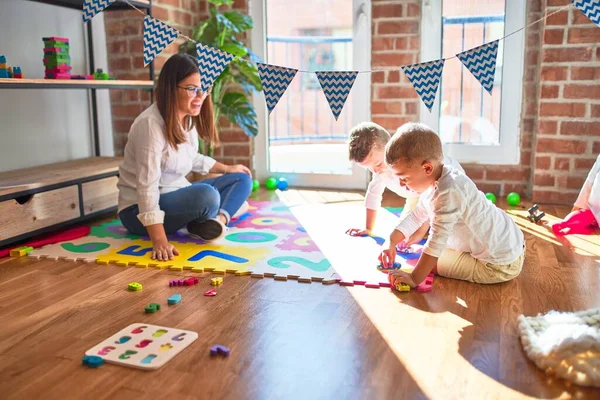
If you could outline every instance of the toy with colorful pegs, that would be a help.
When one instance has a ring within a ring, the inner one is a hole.
[[[174,294],[167,299],[167,303],[170,305],[174,305],[180,303],[182,297],[181,294]]]
[[[494,193],[491,193],[489,192],[485,194],[486,198],[494,204],[496,204],[497,199]]]
[[[288,186],[288,183],[286,179],[284,178],[279,178],[277,182],[277,188],[282,191],[287,190]]]
[[[143,287],[142,284],[141,284],[137,282],[133,282],[128,284],[128,290],[131,291],[138,291],[142,290]]]
[[[533,206],[528,209],[528,211],[529,215],[527,217],[530,221],[537,224],[545,217],[545,213],[543,211],[539,210],[539,206],[535,203]]]
[[[230,355],[230,349],[225,346],[217,344],[218,345],[215,345],[211,346],[210,353],[211,356],[222,355],[226,357]]]
[[[159,310],[160,310],[160,304],[156,303],[151,303],[151,304],[145,307],[145,313],[154,313]]]
[[[83,357],[82,361],[82,365],[84,365],[90,368],[96,368],[100,366],[104,363],[104,361],[101,357],[95,356],[89,356],[87,355]]]
[[[13,78],[21,79],[24,78],[22,72],[21,67],[14,67],[13,70]]]
[[[223,279],[222,277],[218,277],[216,278],[212,278],[211,281],[211,285],[216,286],[217,286],[223,283]]]
[[[0,55],[0,78],[9,78],[9,73],[7,67],[6,58],[4,55]]]
[[[13,257],[21,257],[26,255],[30,253],[29,252],[33,251],[33,247],[29,247],[24,246],[10,250],[10,256]]]
[[[519,205],[520,201],[521,201],[520,196],[519,194],[515,192],[512,192],[507,195],[507,203],[511,206],[515,206]]]

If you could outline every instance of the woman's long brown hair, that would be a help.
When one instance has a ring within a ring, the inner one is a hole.
[[[172,56],[167,60],[162,69],[159,76],[156,92],[158,109],[165,123],[165,135],[169,144],[175,149],[182,143],[185,142],[185,135],[178,120],[178,85],[186,78],[194,73],[199,73],[197,62],[195,58],[187,54],[180,53]],[[204,101],[199,115],[194,117],[188,117],[183,128],[188,130],[195,127],[200,138],[204,140],[210,146],[217,147],[220,143],[217,129],[214,120],[213,105],[210,93]]]

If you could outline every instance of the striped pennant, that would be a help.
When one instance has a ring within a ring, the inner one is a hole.
[[[357,71],[315,71],[316,75],[323,90],[332,112],[336,120],[337,120],[341,112],[356,78],[358,73]]]
[[[196,43],[196,46],[198,58],[198,64],[200,72],[201,86],[202,91],[207,92],[210,90],[214,82],[233,59],[234,55],[205,45],[200,43]]]
[[[490,94],[491,94],[493,88],[498,48],[498,40],[479,46],[458,54],[456,55],[464,65]]]
[[[593,22],[600,27],[600,0],[571,0],[574,5]]]
[[[84,23],[89,21],[97,14],[113,3],[116,0],[84,0],[83,7],[83,11],[82,18]]]
[[[257,63],[259,75],[262,83],[265,97],[269,113],[273,110],[295,76],[298,70],[262,63]]]
[[[440,59],[434,61],[404,66],[401,67],[404,73],[412,83],[417,93],[430,111],[432,110],[442,73],[445,59]]]
[[[153,61],[154,58],[167,46],[171,43],[179,36],[179,32],[175,29],[165,24],[159,20],[149,16],[145,16],[144,21],[143,49],[144,53],[144,66],[146,66]]]

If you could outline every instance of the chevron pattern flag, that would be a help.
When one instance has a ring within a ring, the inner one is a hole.
[[[273,110],[295,76],[298,70],[267,64],[257,63],[259,75],[263,86],[263,89],[269,113]]]
[[[401,67],[404,73],[412,83],[417,93],[430,111],[432,110],[442,73],[445,59],[439,59],[439,60],[423,63],[404,66]]]
[[[210,90],[214,82],[227,67],[234,57],[234,55],[205,45],[200,43],[196,43],[201,83],[201,90],[207,92]]]
[[[167,46],[171,43],[179,36],[179,32],[175,29],[150,16],[145,16],[144,21],[143,49],[144,53],[144,66],[146,66]]]
[[[457,54],[457,56],[464,65],[491,95],[494,81],[498,48],[498,40],[492,42],[482,45],[461,53]]]
[[[323,90],[332,112],[337,121],[356,78],[358,73],[357,71],[315,71],[316,75]]]
[[[116,0],[84,0],[83,7],[83,11],[82,18],[84,23],[89,21],[97,14],[113,3]]]
[[[600,27],[600,0],[571,0],[573,4],[593,22]]]

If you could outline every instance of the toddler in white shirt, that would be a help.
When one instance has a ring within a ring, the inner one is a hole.
[[[387,267],[391,267],[396,258],[396,245],[412,235],[424,223],[429,221],[430,233],[420,258],[412,273],[397,270],[389,274],[390,282],[394,287],[400,282],[415,287],[423,281],[431,271],[445,277],[486,284],[508,281],[518,276],[523,266],[525,248],[523,235],[512,219],[502,210],[487,200],[485,196],[464,173],[444,164],[441,142],[437,134],[423,124],[410,123],[402,126],[386,145],[386,161],[402,186],[419,194],[419,201],[414,211],[403,219],[390,236],[389,247],[381,253],[380,260]]]
[[[378,124],[370,122],[365,122],[357,125],[350,131],[349,146],[349,157],[351,161],[370,171],[372,175],[372,179],[368,186],[365,197],[366,219],[365,228],[356,228],[350,229],[345,233],[356,236],[370,235],[374,227],[378,210],[381,206],[383,192],[387,188],[399,196],[404,197],[406,201],[400,217],[402,219],[415,209],[420,195],[399,184],[399,180],[388,167],[385,162],[385,147],[390,139],[390,134]],[[430,226],[425,222],[413,235],[404,242],[402,246],[408,247],[422,239]],[[450,157],[444,157],[444,163],[452,166],[464,173],[464,171],[459,163]]]

